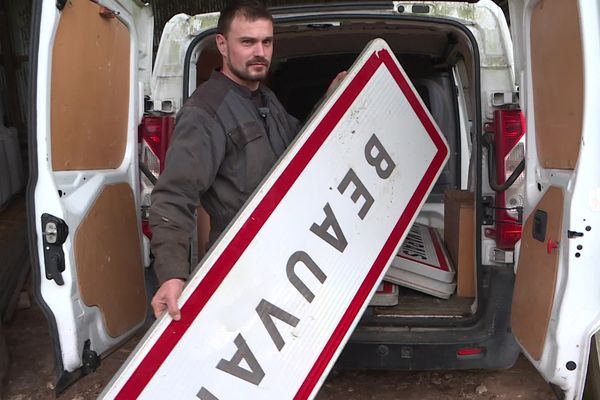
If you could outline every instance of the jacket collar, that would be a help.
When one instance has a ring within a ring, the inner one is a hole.
[[[244,86],[239,84],[228,77],[218,70],[213,70],[211,75],[211,79],[215,79],[222,84],[235,91],[241,95],[246,98],[251,98],[252,92],[251,90]],[[259,90],[264,93],[263,85],[264,84],[260,83],[258,89]]]

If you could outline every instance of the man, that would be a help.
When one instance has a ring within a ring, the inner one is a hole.
[[[167,310],[176,321],[180,316],[176,304],[189,270],[188,256],[191,233],[195,227],[195,211],[200,201],[211,219],[210,245],[216,240],[298,132],[299,122],[287,113],[271,91],[259,83],[267,76],[273,51],[273,30],[272,17],[261,2],[253,0],[232,1],[221,13],[217,29],[216,44],[222,56],[222,70],[213,72],[209,80],[197,89],[178,114],[176,128],[169,149],[163,171],[153,192],[150,222],[153,231],[152,248],[155,259],[155,267],[161,286],[151,301],[156,316]]]
[[[195,211],[200,202],[210,216],[211,226],[209,245],[213,244],[299,131],[299,122],[288,114],[272,92],[260,83],[267,76],[273,52],[273,18],[263,4],[256,0],[234,0],[222,11],[218,22],[216,43],[222,58],[222,70],[213,72],[209,80],[198,88],[178,113],[176,127],[168,152],[164,169],[153,191],[150,221],[153,233],[151,245],[155,259],[154,265],[161,286],[152,300],[152,307],[157,318],[166,310],[176,320],[180,320],[180,312],[176,304],[189,273],[188,255],[191,233],[195,228]],[[344,76],[338,75],[330,88]]]

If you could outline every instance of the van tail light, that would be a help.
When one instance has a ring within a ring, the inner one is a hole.
[[[494,152],[496,179],[497,185],[502,186],[518,168],[525,156],[524,138],[525,130],[525,120],[521,111],[517,109],[497,110],[494,115]],[[495,235],[497,248],[506,249],[512,249],[521,236],[522,228],[519,213],[523,206],[523,194],[524,176],[522,171],[513,183],[506,190],[497,192],[495,199],[495,218],[496,224]]]
[[[143,172],[140,177],[142,205],[142,231],[149,239],[152,236],[148,221],[148,210],[151,204],[150,195],[155,181],[163,170],[168,146],[174,127],[174,118],[171,116],[163,116],[145,115],[138,129],[138,137],[140,149],[140,170]]]
[[[143,117],[142,122],[139,127],[139,141],[142,146],[141,159],[155,175],[157,177],[164,168],[164,163],[168,146],[174,127],[174,118],[171,116],[154,116],[148,115]]]

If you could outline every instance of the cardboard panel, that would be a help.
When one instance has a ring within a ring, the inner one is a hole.
[[[444,208],[444,241],[456,270],[457,278],[457,296],[464,297],[475,297],[476,291],[475,251],[474,247],[475,235],[474,192],[449,190],[445,192]]]
[[[561,188],[554,187],[549,188],[534,211],[525,222],[524,226],[512,305],[512,329],[514,334],[525,349],[534,359],[539,360],[542,354],[554,299],[559,257],[559,249],[553,249],[549,254],[547,246],[550,239],[556,242],[561,242],[564,195]],[[542,241],[534,237],[534,226],[544,224],[538,217],[545,212],[547,217],[545,234]]]
[[[52,167],[55,171],[73,170],[114,169],[120,165],[125,154],[129,97],[130,39],[128,28],[115,17],[104,17],[100,15],[101,7],[87,0],[71,0],[63,10],[56,34],[53,52],[51,99],[51,133]]]
[[[540,164],[545,168],[574,169],[578,158],[582,131],[583,103],[583,65],[580,27],[577,2],[570,0],[542,0],[534,7],[531,23],[531,62],[537,148]]]
[[[79,286],[82,299],[86,305],[100,307],[109,335],[115,337],[121,335],[145,319],[146,310],[146,296],[144,286],[144,278],[135,203],[132,190],[126,182],[105,187],[94,203],[76,231],[74,252]]]

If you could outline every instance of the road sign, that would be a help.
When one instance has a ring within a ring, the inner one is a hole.
[[[386,43],[378,38],[368,44],[339,86],[307,123],[302,132],[208,255],[189,282],[180,300],[182,319],[175,323],[167,315],[158,321],[144,338],[101,397],[123,399],[143,398],[212,399],[305,399],[314,397],[353,330],[437,178],[448,156],[447,144]]]

